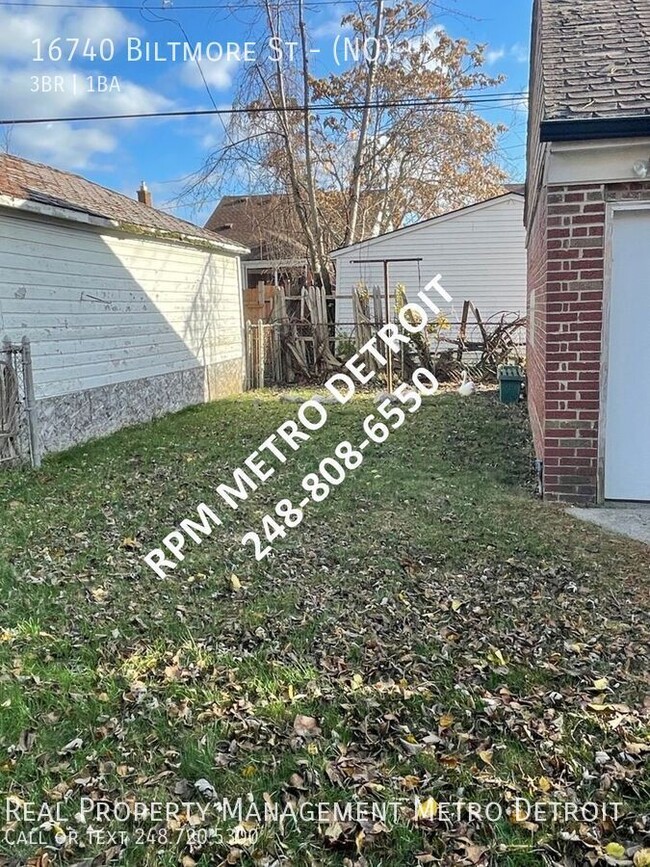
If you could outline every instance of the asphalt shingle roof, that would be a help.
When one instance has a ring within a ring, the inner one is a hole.
[[[189,236],[217,244],[236,245],[234,241],[209,230],[168,214],[74,174],[7,154],[0,154],[0,195],[21,199],[75,211],[115,221],[124,226],[135,226],[164,235]]]
[[[303,234],[298,218],[288,196],[277,194],[264,195],[223,196],[206,224],[206,228],[248,247],[252,251],[248,258],[259,260],[288,259],[292,258],[305,259],[307,252],[306,243],[302,240]]]
[[[544,120],[602,118],[650,115],[650,0],[537,0],[538,36],[541,42],[544,99],[543,116]]]

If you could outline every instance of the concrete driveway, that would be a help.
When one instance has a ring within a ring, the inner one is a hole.
[[[637,540],[650,546],[650,505],[619,506],[617,507],[606,507],[590,508],[572,507],[567,510],[569,514],[577,518],[597,525],[611,532]]]

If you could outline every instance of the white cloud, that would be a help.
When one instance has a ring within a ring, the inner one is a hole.
[[[233,116],[229,111],[227,113],[206,117],[200,119],[200,126],[195,129],[190,129],[190,133],[194,138],[198,135],[201,148],[204,151],[212,151],[223,144],[227,141],[228,135],[227,131]],[[232,107],[226,103],[218,105],[219,110],[228,110]]]
[[[308,33],[311,41],[335,36],[340,33],[349,30],[349,27],[341,28],[341,20],[348,10],[344,7],[335,6],[331,11],[328,17],[318,23],[313,21],[309,23]]]
[[[520,43],[516,43],[507,48],[503,47],[496,49],[487,50],[485,57],[487,65],[493,65],[504,58],[509,60],[513,60],[517,63],[527,63],[529,59],[529,52],[527,46]]]
[[[441,37],[445,32],[444,26],[440,25],[435,25],[426,31],[422,37],[418,37],[412,41],[416,45],[424,41],[428,42],[433,49],[437,48],[440,42]]]
[[[101,40],[112,40],[117,53],[128,36],[140,34],[141,28],[127,20],[118,10],[108,8],[62,9],[47,5],[35,11],[22,8],[0,9],[0,79],[4,83],[0,93],[0,116],[4,118],[44,118],[153,112],[172,108],[171,99],[119,76],[119,90],[96,92],[96,81],[90,86],[86,76],[102,74],[111,79],[112,73],[108,64],[80,66],[82,48],[88,39],[97,51]],[[121,121],[100,125],[87,123],[16,126],[10,129],[9,138],[11,150],[32,158],[50,162],[64,168],[80,169],[91,165],[93,155],[110,153],[118,147],[120,139],[116,124],[129,123]],[[80,38],[77,58],[58,63],[34,61],[36,49],[32,41],[39,38],[46,58],[49,41],[58,38],[64,51],[70,51],[70,43],[62,42],[67,38]]]
[[[505,56],[505,50],[503,49],[488,50],[485,57],[487,65],[492,65],[501,59]]]
[[[514,58],[516,62],[521,63],[527,63],[529,60],[529,51],[528,47],[520,43],[516,43],[511,46],[509,52],[510,56]]]
[[[423,43],[427,42],[434,52],[440,43],[441,37],[445,32],[444,26],[440,25],[434,25],[422,35],[414,38],[409,42],[414,51],[421,47]],[[434,57],[427,64],[427,68],[431,70],[438,69],[442,71],[446,71],[446,65],[442,64],[440,60]]]
[[[230,88],[239,62],[231,57],[212,61],[206,58],[202,58],[200,70],[196,62],[185,62],[182,67],[180,78],[187,85],[194,88],[205,88],[201,70],[209,87],[218,90],[226,90]]]
[[[33,117],[76,116],[106,114],[117,114],[158,111],[170,107],[172,103],[166,97],[120,77],[118,78],[119,90],[98,92],[95,76],[91,85],[88,81],[89,70],[84,68],[47,66],[39,66],[36,78],[33,69],[15,66],[11,69],[0,67],[3,85],[0,95],[0,114],[4,117]],[[47,80],[54,90],[47,91]]]
[[[36,127],[28,126],[17,127],[12,130],[9,137],[11,151],[34,160],[73,170],[82,170],[89,167],[92,155],[113,152],[118,144],[118,140],[104,129],[74,126],[70,124],[43,124]]]
[[[124,43],[127,37],[141,32],[141,28],[133,24],[115,9],[89,7],[82,10],[75,10],[45,6],[35,11],[18,7],[0,9],[0,56],[4,60],[12,59],[26,65],[41,65],[33,61],[37,47],[33,41],[39,39],[44,50],[52,40],[59,39],[63,51],[69,51],[72,45],[64,43],[67,38],[80,38],[80,51],[88,39],[97,45],[101,39],[112,40],[116,45]]]

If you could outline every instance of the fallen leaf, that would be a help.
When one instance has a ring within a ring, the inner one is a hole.
[[[637,742],[625,742],[625,751],[631,755],[639,755],[645,752],[650,752],[650,744],[648,744]]]
[[[620,844],[615,842],[611,842],[605,847],[605,851],[607,855],[616,859],[621,859],[625,857],[625,848]]]
[[[218,796],[216,791],[210,782],[204,778],[199,778],[194,784],[195,789],[202,795],[208,799],[213,800],[217,798]]]
[[[321,731],[315,718],[299,714],[294,719],[293,727],[296,734],[301,737],[315,737],[320,735]]]
[[[20,735],[17,746],[17,750],[22,753],[28,753],[32,748],[36,739],[36,734],[29,730],[25,730]]]
[[[404,788],[408,790],[412,790],[418,788],[421,783],[420,777],[413,775],[406,775],[401,781]]]
[[[64,756],[69,754],[81,748],[83,744],[83,740],[79,737],[72,740],[59,750],[59,755]]]
[[[502,652],[497,648],[493,646],[490,646],[487,656],[488,661],[494,666],[503,667],[507,665],[507,662]]]
[[[422,819],[430,821],[435,818],[438,812],[439,806],[438,802],[433,797],[429,797],[424,801],[420,802],[418,798],[415,816],[415,821],[418,821]]]
[[[231,588],[234,592],[238,592],[242,589],[242,585],[240,580],[237,575],[233,573],[230,577],[230,582]]]

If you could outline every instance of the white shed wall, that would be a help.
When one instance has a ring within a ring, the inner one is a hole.
[[[350,260],[421,257],[418,270],[418,263],[395,263],[389,265],[389,285],[393,304],[396,283],[405,283],[408,300],[415,301],[417,293],[437,272],[442,275],[441,283],[454,299],[451,306],[437,296],[436,302],[446,316],[453,322],[461,319],[464,300],[472,300],[484,320],[502,311],[526,315],[526,264],[525,231],[523,222],[524,198],[514,194],[440,219],[427,222],[361,243],[340,253],[333,253],[336,264],[337,322],[341,324],[340,331],[350,330],[353,324],[352,289],[362,281],[371,291],[374,284],[384,287],[383,266],[379,264],[353,264]]]
[[[235,257],[175,243],[135,237],[119,237],[82,227],[4,213],[0,213],[0,334],[18,342],[24,334],[32,340],[36,397],[41,400],[149,377],[185,371],[243,358],[239,259]]]

